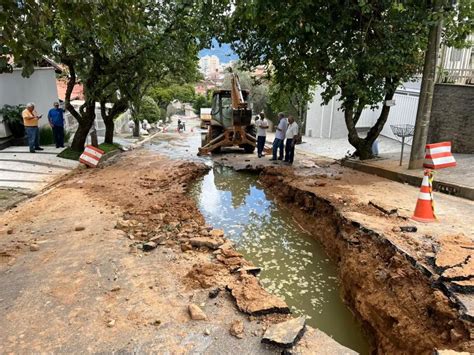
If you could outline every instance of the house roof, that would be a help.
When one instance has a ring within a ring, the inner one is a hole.
[[[57,90],[59,99],[64,101],[65,99],[65,95],[67,87],[67,81],[63,79],[57,79],[56,82]],[[71,100],[82,100],[84,99],[83,88],[82,84],[78,83],[76,83],[71,94]]]

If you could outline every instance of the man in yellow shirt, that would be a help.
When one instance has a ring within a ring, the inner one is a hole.
[[[34,103],[28,103],[25,110],[23,110],[22,115],[26,133],[28,138],[29,149],[31,153],[35,153],[36,150],[41,151],[44,149],[39,146],[39,133],[38,122],[42,115],[38,115],[34,109],[35,107]]]

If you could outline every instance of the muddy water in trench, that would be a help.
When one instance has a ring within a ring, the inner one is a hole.
[[[214,167],[202,180],[196,183],[191,192],[196,199],[199,207],[207,222],[215,227],[225,230],[226,236],[235,242],[237,250],[257,266],[263,267],[259,278],[266,289],[284,299],[296,315],[305,314],[308,318],[308,324],[325,332],[342,344],[362,354],[369,353],[369,345],[354,317],[341,300],[339,293],[339,287],[335,265],[330,261],[319,243],[314,240],[297,225],[283,208],[268,198],[255,175],[236,172],[228,168]]]

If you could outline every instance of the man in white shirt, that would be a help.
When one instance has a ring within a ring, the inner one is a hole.
[[[288,124],[288,122],[286,118],[285,117],[284,113],[280,112],[278,115],[279,119],[279,123],[276,129],[274,142],[273,143],[273,156],[271,160],[275,161],[276,159],[277,161],[277,152],[279,148],[279,155],[278,160],[283,160],[284,142],[285,137]]]
[[[266,139],[266,131],[269,126],[268,127],[268,122],[265,118],[264,116],[264,112],[262,111],[259,116],[259,119],[256,120],[257,132],[257,149],[258,157],[261,158],[262,156],[263,151]]]
[[[286,141],[285,158],[285,162],[291,164],[293,164],[294,158],[294,154],[295,148],[296,138],[298,134],[298,126],[293,117],[294,116],[289,116],[288,120],[289,124],[286,133]]]

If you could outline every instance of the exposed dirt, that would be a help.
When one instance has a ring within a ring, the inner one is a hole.
[[[344,299],[356,313],[370,333],[374,335],[378,352],[382,354],[404,353],[431,354],[434,349],[451,349],[474,352],[474,330],[472,320],[466,309],[458,303],[456,291],[462,290],[464,296],[469,297],[471,283],[474,277],[472,259],[473,239],[462,234],[457,236],[440,234],[408,233],[401,232],[400,226],[414,225],[407,218],[405,210],[394,210],[384,205],[383,196],[377,196],[382,202],[369,203],[360,198],[356,187],[371,183],[375,186],[381,179],[364,174],[354,173],[333,164],[315,169],[298,170],[282,167],[264,167],[259,180],[271,191],[278,200],[288,205],[299,223],[322,243],[330,256],[338,263]],[[456,285],[449,281],[457,281]]]
[[[12,189],[0,189],[0,212],[7,210],[10,208],[14,207],[22,201],[35,195],[30,191],[24,191]]]
[[[0,352],[97,352],[220,353],[280,353],[278,348],[261,344],[261,337],[268,325],[288,319],[288,315],[276,314],[254,317],[238,311],[236,304],[253,304],[248,313],[257,314],[266,313],[270,300],[282,307],[287,305],[264,291],[255,277],[245,271],[251,267],[221,234],[205,224],[193,201],[186,193],[187,185],[205,172],[207,167],[200,164],[171,160],[142,151],[134,151],[117,158],[118,162],[102,169],[80,171],[48,192],[24,203],[0,216],[0,325]],[[345,349],[324,335],[321,341],[330,345],[327,355]],[[206,314],[192,321],[189,311],[192,303]],[[230,335],[229,328],[237,321],[244,326],[238,337]],[[231,295],[228,288],[241,290]],[[315,339],[306,339],[306,343],[314,343]]]

